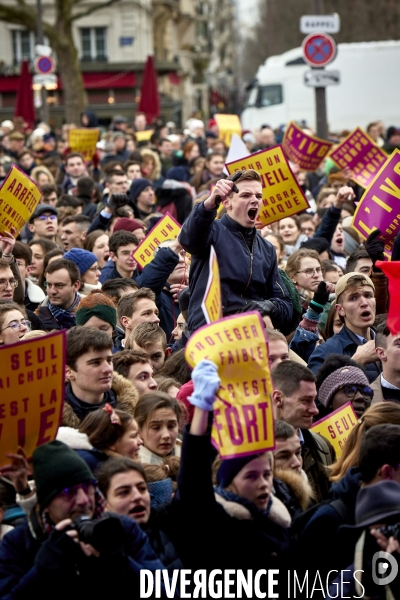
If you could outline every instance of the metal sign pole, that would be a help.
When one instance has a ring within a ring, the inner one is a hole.
[[[41,0],[36,0],[37,20],[37,32],[38,44],[44,45],[44,39],[42,21],[42,13]],[[47,91],[44,85],[42,85],[41,90],[41,95],[42,105],[40,110],[42,122],[49,123],[49,109],[47,103]]]
[[[328,125],[327,120],[326,97],[326,87],[315,87],[315,94],[316,120],[317,136],[322,139],[328,139]],[[323,6],[322,4],[323,0],[314,0],[314,8],[315,14],[319,15],[323,14]]]

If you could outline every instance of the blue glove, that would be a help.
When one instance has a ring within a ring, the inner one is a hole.
[[[201,360],[192,372],[192,378],[194,385],[194,393],[187,399],[191,404],[203,410],[210,412],[213,410],[213,406],[216,394],[220,385],[220,379],[218,375],[218,368],[211,360]]]

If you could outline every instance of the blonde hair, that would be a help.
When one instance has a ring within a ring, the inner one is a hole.
[[[47,335],[49,333],[41,330],[32,330],[34,331],[27,332],[21,339],[21,341],[42,337]]]
[[[142,158],[142,163],[146,161],[146,159],[152,159],[154,163],[154,166],[151,172],[147,177],[152,182],[160,177],[161,173],[161,162],[158,154],[147,148],[145,148],[140,151]]]
[[[341,457],[329,469],[331,482],[336,482],[345,476],[346,472],[352,467],[358,465],[360,448],[362,440],[366,432],[373,426],[388,423],[400,425],[400,405],[395,402],[381,402],[367,409],[349,435],[345,443]]]
[[[37,166],[31,171],[30,178],[37,182],[37,179],[41,172],[47,175],[49,179],[49,183],[54,184],[55,184],[55,180],[54,177],[50,171],[47,167],[43,165],[38,165],[40,166]]]

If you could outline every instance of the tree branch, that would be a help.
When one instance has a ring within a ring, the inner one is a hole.
[[[119,0],[108,0],[108,1],[102,4],[95,4],[88,8],[72,15],[71,17],[71,21],[74,21],[83,17],[87,16],[104,8],[111,6],[121,1]]]
[[[31,30],[34,31],[36,30],[36,14],[33,8],[28,6],[22,1],[18,2],[19,8],[14,6],[10,6],[0,5],[0,20],[19,25],[22,25]]]

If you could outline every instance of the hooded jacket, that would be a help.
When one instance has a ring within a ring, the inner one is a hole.
[[[139,397],[138,392],[135,385],[117,373],[113,372],[112,385],[110,392],[106,393],[103,402],[99,405],[92,405],[79,401],[73,393],[70,383],[66,384],[65,401],[63,410],[62,425],[66,427],[78,428],[80,423],[87,414],[92,411],[102,407],[106,402],[110,403],[113,407],[127,412],[133,416],[135,407]]]
[[[292,319],[292,302],[279,274],[275,249],[268,241],[254,234],[250,249],[242,232],[243,228],[226,214],[219,220],[215,220],[217,210],[207,211],[203,202],[195,206],[189,217],[183,225],[179,238],[182,247],[192,255],[190,275],[190,296],[188,325],[190,330],[194,331],[206,323],[205,317],[201,307],[209,276],[209,257],[212,244],[217,256],[220,275],[223,317],[243,311],[250,300],[270,300],[273,307],[271,318],[276,329]]]

